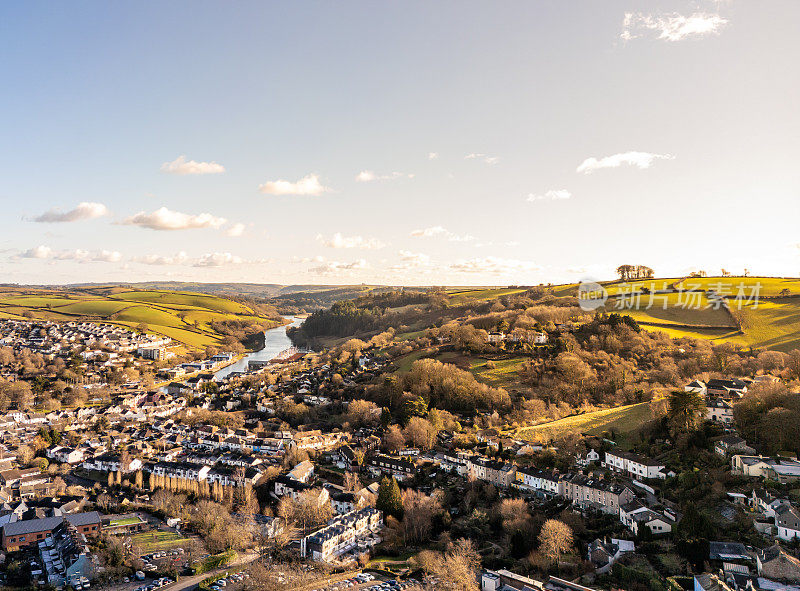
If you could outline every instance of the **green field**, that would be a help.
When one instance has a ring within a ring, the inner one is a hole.
[[[395,373],[400,373],[398,374],[406,373],[410,370],[413,363],[428,354],[428,352],[424,350],[418,350],[394,360],[397,369]]]
[[[504,296],[513,295],[525,292],[527,288],[490,288],[486,289],[476,289],[456,290],[448,292],[451,305],[457,305],[471,300],[476,301],[482,301],[499,298]]]
[[[567,417],[554,421],[520,429],[515,436],[528,441],[550,441],[572,432],[586,433],[594,435],[600,435],[605,431],[613,430],[620,434],[624,434],[636,429],[652,417],[650,402],[643,402],[609,409],[605,409]]]
[[[130,539],[134,545],[139,547],[142,552],[145,553],[177,547],[186,543],[189,539],[175,532],[153,531],[155,532],[145,532],[133,535]]]
[[[235,320],[267,326],[278,326],[278,319],[262,317],[244,304],[220,297],[189,292],[176,292],[157,290],[135,290],[116,287],[110,288],[95,287],[80,289],[42,289],[8,288],[0,289],[0,318],[28,318],[56,321],[89,321],[109,323],[134,328],[146,325],[147,331],[164,335],[190,348],[201,348],[219,344],[223,336],[210,327],[212,323]]]
[[[525,362],[530,359],[523,357],[514,357],[509,359],[503,359],[490,362],[482,359],[476,359],[471,362],[470,370],[477,380],[490,386],[497,387],[508,388],[510,385],[519,383],[519,374]],[[494,365],[493,369],[490,365]]]

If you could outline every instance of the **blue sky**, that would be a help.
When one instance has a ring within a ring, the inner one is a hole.
[[[9,283],[158,280],[245,281],[270,283],[523,284],[607,277],[621,263],[648,264],[660,275],[679,275],[697,268],[785,275],[800,275],[797,223],[800,193],[800,114],[798,108],[800,40],[795,33],[800,4],[793,1],[761,3],[732,0],[687,2],[332,2],[6,3],[0,8],[0,130],[0,194],[6,214],[0,219],[0,272]]]

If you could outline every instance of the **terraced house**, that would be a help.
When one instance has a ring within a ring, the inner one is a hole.
[[[550,496],[558,496],[561,491],[560,481],[561,477],[559,474],[540,470],[530,467],[517,467],[514,484],[518,488],[522,490],[527,490]]]
[[[665,479],[666,475],[663,471],[666,465],[635,453],[618,450],[605,452],[605,458],[604,465],[611,470],[628,474],[631,478],[652,479]]]
[[[591,509],[613,515],[619,515],[621,505],[628,503],[634,499],[635,495],[631,489],[624,485],[586,476],[582,474],[575,474],[562,480],[563,489],[562,496],[570,501],[581,509]]]
[[[371,457],[368,461],[368,467],[370,471],[376,474],[382,474],[394,476],[397,480],[401,480],[413,477],[417,470],[415,461],[407,457],[395,457],[381,454]]]
[[[510,487],[515,480],[516,465],[483,457],[475,456],[469,460],[469,474],[473,477],[477,479],[492,483],[496,486],[506,488]]]

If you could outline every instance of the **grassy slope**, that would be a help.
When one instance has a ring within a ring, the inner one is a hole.
[[[600,435],[604,431],[614,430],[618,433],[624,434],[637,428],[652,417],[649,401],[636,404],[601,410],[568,417],[554,421],[520,429],[516,436],[524,440],[533,441],[550,440],[574,431],[596,435]]]
[[[142,323],[147,324],[149,331],[165,335],[190,347],[201,348],[219,343],[222,337],[209,326],[213,321],[242,320],[269,323],[267,319],[261,318],[245,305],[228,299],[200,294],[152,290],[138,291],[115,288],[106,289],[102,288],[63,290],[8,288],[0,290],[0,318],[20,318],[27,312],[39,319],[61,321],[89,319],[131,327],[135,327]]]
[[[501,387],[507,389],[518,384],[519,380],[519,374],[525,362],[529,358],[521,357],[512,357],[512,358],[493,361],[495,368],[487,367],[487,361],[481,359],[473,360],[471,364],[470,370],[478,380],[493,387]]]
[[[611,294],[630,291],[631,285],[635,288],[655,284],[656,289],[675,286],[688,290],[717,290],[723,285],[723,295],[736,295],[741,283],[744,287],[744,298],[749,297],[757,285],[759,296],[771,299],[760,299],[757,304],[745,303],[739,312],[737,302],[729,300],[732,315],[724,310],[714,308],[703,295],[699,300],[702,309],[688,309],[681,307],[679,295],[674,293],[666,295],[668,309],[664,310],[659,295],[651,307],[649,296],[643,295],[638,305],[617,309],[615,301],[610,299],[606,311],[628,314],[635,318],[645,329],[664,332],[673,337],[687,336],[706,339],[716,343],[727,342],[758,349],[772,349],[786,351],[800,347],[800,279],[759,277],[709,277],[683,279],[677,278],[635,282],[631,284],[609,283],[605,286]],[[790,292],[787,297],[776,297],[785,289]]]

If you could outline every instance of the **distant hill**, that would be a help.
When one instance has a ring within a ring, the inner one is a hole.
[[[148,331],[165,335],[190,348],[199,348],[220,345],[226,337],[235,336],[238,340],[250,326],[268,328],[280,325],[282,319],[274,308],[196,292],[159,289],[134,289],[118,286],[77,286],[48,288],[0,286],[0,318],[35,319],[58,321],[77,321],[81,320],[111,323],[135,328],[145,326]]]
[[[728,342],[745,347],[786,351],[800,347],[800,279],[764,277],[712,277],[694,278],[679,277],[651,279],[631,282],[610,281],[602,283],[610,296],[600,312],[615,312],[633,317],[642,328],[651,331],[661,331],[673,337],[693,337],[717,343]],[[392,326],[397,329],[401,337],[412,338],[428,327],[461,317],[491,314],[493,302],[505,302],[513,307],[531,305],[578,306],[578,283],[556,285],[459,288],[440,289],[430,302],[420,302],[410,306],[403,298],[392,302],[373,289],[364,291],[353,298],[345,298],[346,293],[338,293],[337,298],[354,300],[353,308],[339,308],[307,325],[305,335],[296,335],[301,340],[328,336],[341,339],[356,335],[360,338]],[[739,306],[738,295],[743,297]]]
[[[374,292],[380,293],[397,289],[398,287],[369,285],[290,285],[247,283],[213,283],[158,281],[156,282],[145,282],[114,284],[112,285],[137,289],[148,289],[193,292],[229,297],[242,296],[256,299],[260,301],[271,301],[285,313],[309,312],[330,307],[335,302],[354,298]],[[75,284],[68,287],[81,288],[93,288],[110,284]]]

